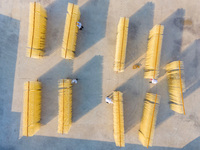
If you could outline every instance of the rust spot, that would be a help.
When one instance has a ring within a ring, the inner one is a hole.
[[[184,21],[184,25],[192,25],[193,23],[191,19],[185,19]]]

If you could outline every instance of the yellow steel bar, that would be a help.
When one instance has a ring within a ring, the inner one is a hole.
[[[119,124],[120,136],[120,148],[121,146],[121,129],[120,122],[121,124],[120,117],[120,110],[119,97],[119,91],[118,93],[118,101],[119,113]]]
[[[185,111],[183,98],[182,87],[181,75],[180,64],[180,59],[179,62],[179,70],[180,82],[181,94],[183,107],[184,114],[185,116]]]
[[[63,122],[62,135],[64,131],[64,78],[63,80]]]
[[[33,27],[32,40],[31,47],[30,56],[30,58],[32,54],[32,50],[33,44],[34,36],[35,22],[35,12],[36,6],[36,2],[34,2],[34,9],[33,22]]]
[[[65,54],[65,58],[66,58],[68,45],[70,32],[71,24],[72,20],[71,22],[73,14],[74,4],[73,4],[71,16],[70,21],[69,29],[67,41]]]
[[[161,26],[159,25],[158,39],[156,53],[156,58],[154,70],[154,77],[153,77],[155,80],[155,73],[157,61],[157,55],[159,43],[160,35],[160,30]]]
[[[29,124],[28,126],[29,122],[29,119],[28,121],[29,115],[29,87],[30,85],[28,80],[28,87],[27,91],[28,89],[27,100],[27,137],[28,135],[28,128]]]
[[[24,102],[23,121],[23,136],[33,136],[39,129],[40,125],[39,120],[40,122],[40,97],[41,99],[40,94],[41,94],[40,90],[40,83],[38,82],[35,83],[31,81],[27,81],[25,84],[24,89],[25,87],[24,96]]]
[[[157,94],[156,95],[155,102],[153,112],[152,119],[151,123],[149,136],[148,140],[147,149],[149,147],[149,143],[150,139],[152,126],[154,117],[155,105],[156,107]]]
[[[121,51],[120,64],[120,69],[121,71],[121,67],[122,55],[123,49],[124,37],[125,31],[124,33],[125,29],[125,24],[126,18],[124,16],[124,22],[123,29],[123,33],[122,42]],[[121,147],[121,146],[120,145],[120,147]]]

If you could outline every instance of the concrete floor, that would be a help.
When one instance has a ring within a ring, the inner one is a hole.
[[[25,56],[27,43],[28,31],[29,3],[32,0],[0,0],[0,68],[1,72],[0,81],[0,150],[9,149],[19,150],[36,149],[50,149],[54,150],[63,149],[100,149],[118,149],[115,145],[113,135],[113,124],[112,105],[108,105],[104,103],[105,96],[117,89],[123,92],[124,104],[125,137],[126,147],[122,149],[130,149],[141,150],[146,148],[142,146],[138,138],[138,133],[139,125],[142,115],[144,97],[146,92],[157,92],[161,97],[153,145],[150,149],[161,150],[174,150],[178,149],[191,150],[196,150],[200,149],[200,106],[198,96],[200,96],[200,34],[200,0],[153,0],[150,2],[147,0],[37,0],[47,9],[48,17],[47,26],[46,55],[44,59],[40,60],[30,59]],[[35,80],[37,79],[41,80],[43,86],[41,123],[44,124],[34,137],[21,137],[21,115],[23,103],[23,82],[30,80]],[[144,65],[137,70],[133,70],[132,66],[140,61],[144,64],[145,53],[147,48],[148,31],[156,24],[161,24],[165,26],[160,66],[160,71],[159,82],[156,87],[151,85],[143,78],[144,70]],[[185,77],[186,90],[184,96],[186,115],[177,114],[170,110],[167,83],[164,67],[169,61],[183,59],[185,68]],[[80,5],[81,17],[81,21],[84,26],[84,30],[78,33],[76,56],[74,61],[63,60],[60,56],[64,25],[68,2],[72,2]],[[58,93],[58,80],[67,77],[75,77],[79,78],[79,83],[73,87],[73,123],[69,134],[65,135],[57,134]],[[124,73],[114,74],[113,68],[116,40],[116,34],[119,18],[125,16],[130,18],[127,48],[126,68]]]

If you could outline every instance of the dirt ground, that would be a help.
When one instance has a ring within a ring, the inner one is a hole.
[[[122,149],[128,149],[141,150],[146,148],[142,146],[138,138],[138,132],[143,109],[144,99],[146,92],[158,93],[161,97],[153,143],[153,147],[149,148],[155,150],[174,150],[178,149],[191,150],[200,150],[200,105],[198,97],[200,96],[200,19],[200,0],[154,0],[150,1],[146,0],[36,0],[46,8],[48,16],[45,55],[44,59],[38,60],[26,57],[26,49],[28,33],[29,9],[29,3],[33,0],[0,0],[0,68],[1,72],[0,81],[0,149],[21,150],[40,150],[78,149],[77,150],[97,149],[101,150],[106,149],[119,149],[115,146],[113,134],[113,113],[112,106],[105,103],[105,97],[110,94],[113,90],[119,90],[123,92],[125,139],[126,147]],[[41,118],[42,128],[32,137],[22,137],[21,131],[22,125],[21,125],[23,101],[23,85],[25,81],[37,80],[42,81],[42,107]],[[149,85],[148,81],[144,79],[144,61],[149,31],[155,24],[161,24],[165,26],[164,33],[160,64],[160,73],[157,86]],[[186,88],[184,96],[186,115],[181,115],[174,112],[169,108],[169,100],[166,73],[164,69],[165,65],[174,60],[182,60],[184,63],[184,76]],[[80,6],[81,19],[84,29],[78,33],[76,52],[76,58],[72,61],[61,59],[61,47],[68,2],[72,2]],[[58,80],[67,77],[72,78],[77,77],[79,80],[78,84],[73,87],[73,93],[72,126],[70,132],[65,135],[57,134],[58,106]],[[123,73],[116,74],[113,69],[116,41],[117,27],[120,17],[129,17],[129,26],[125,70]],[[139,62],[143,65],[140,68],[132,70],[132,66]]]

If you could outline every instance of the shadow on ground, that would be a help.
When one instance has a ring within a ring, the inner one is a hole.
[[[200,39],[199,39],[195,41],[187,48],[185,49],[181,55],[181,60],[183,61],[184,65],[184,74],[185,84],[186,90],[184,94],[184,98],[188,96],[193,92],[200,87],[200,53]]]
[[[109,0],[89,0],[87,3],[80,7],[81,16],[80,21],[83,24],[84,28],[82,31],[79,31],[77,39],[76,54],[78,56],[100,40],[104,37],[105,37],[106,27],[107,16],[109,4]],[[61,50],[65,23],[67,10],[68,2],[72,3],[77,4],[77,0],[58,0],[46,7],[48,16],[47,24],[46,44],[46,53],[47,57],[49,55],[59,48]],[[104,7],[101,6],[103,5]]]
[[[67,10],[68,5],[69,1],[71,3],[77,4],[77,0],[57,0],[51,4],[46,8],[47,12],[48,20],[47,18],[47,23],[46,40],[45,46],[46,52],[45,50],[45,55],[49,56],[52,53],[59,48],[60,48],[61,51],[63,36],[65,23]]]
[[[147,49],[147,47],[149,31],[153,26],[154,10],[155,5],[151,2],[148,2],[133,15],[129,18],[129,29],[127,45],[126,60],[126,67],[127,67],[139,57],[145,53]]]
[[[175,12],[160,24],[164,25],[164,33],[163,38],[161,55],[160,60],[160,66],[163,67],[168,63],[171,61],[174,61],[180,59],[180,53],[182,41],[182,37],[184,21],[185,10],[183,9],[179,9]],[[163,75],[163,72],[160,72],[161,76]]]
[[[144,72],[142,68],[139,72],[138,72],[126,82],[122,85],[117,88],[116,90],[118,90],[122,92],[123,94],[123,100],[124,118],[124,123],[125,133],[126,133],[133,128],[136,124],[140,122],[142,115],[143,109],[144,99],[146,92],[147,88],[148,90],[147,84],[145,84],[145,79],[144,81],[143,76]]]
[[[165,78],[162,80],[152,88],[148,90],[150,91],[147,92],[155,93],[155,94],[157,93],[160,97],[160,102],[157,116],[156,127],[158,126],[170,117],[174,115],[176,113],[170,109],[169,105],[169,101],[168,86],[167,78]]]
[[[41,124],[46,124],[58,115],[58,81],[61,79],[65,79],[71,75],[72,74],[72,70],[73,62],[68,60],[63,60],[60,62],[39,78],[39,80],[42,84],[42,103],[41,120]]]
[[[0,42],[0,73],[1,71],[0,80],[0,132],[1,130],[0,139],[0,150],[2,145],[8,145],[19,137],[20,123],[20,113],[12,112],[11,111],[13,95],[14,80],[15,74],[16,61],[17,57],[18,44],[20,25],[20,21],[7,16],[3,15],[0,14],[0,31],[1,35]]]
[[[18,149],[23,150],[28,148],[29,150],[42,149],[54,150],[55,149],[59,150],[66,149],[71,149],[73,150],[78,149],[87,150],[93,149],[98,150],[107,149],[105,150],[122,149],[127,149],[142,150],[146,150],[147,148],[137,144],[125,144],[125,147],[123,148],[116,147],[114,142],[107,142],[91,140],[73,139],[62,138],[48,137],[39,136],[36,136],[32,137],[28,137],[30,138],[24,137],[16,142],[16,143],[12,145],[11,143],[6,147],[1,147],[0,145],[1,150],[14,149]],[[150,147],[147,149],[154,150],[196,150],[200,149],[200,137],[198,137],[186,145],[182,148],[165,147],[157,146]],[[31,144],[31,148],[30,146]]]
[[[78,56],[84,52],[99,41],[103,38],[105,37],[106,28],[107,16],[108,14],[109,0],[89,0],[87,3],[80,7],[81,16],[80,20],[84,27],[85,28],[81,31],[79,31],[77,41],[77,48],[76,55]]]
[[[102,97],[102,75],[103,67],[102,69],[103,57],[101,56],[95,56],[90,60],[83,66],[77,71],[75,72],[73,76],[78,78],[78,84],[76,84],[73,88],[73,95],[72,114],[73,114],[72,121],[75,122],[99,104],[101,103]]]

